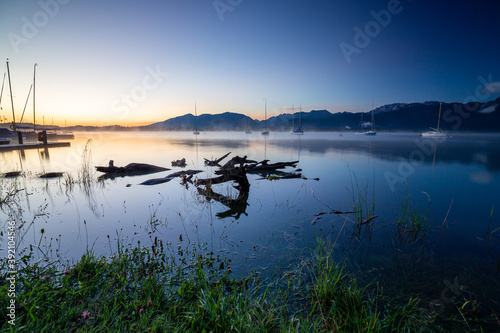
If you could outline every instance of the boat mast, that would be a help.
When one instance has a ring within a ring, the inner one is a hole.
[[[36,126],[35,109],[35,84],[36,72],[36,68],[37,64],[35,62],[34,67],[33,84],[33,130],[36,131]]]
[[[437,132],[439,132],[440,120],[441,111],[441,107],[442,103],[440,103],[439,113],[438,120]]]
[[[299,129],[301,129],[302,125],[302,121],[301,114],[302,110],[301,109],[301,104],[300,104],[299,119]]]
[[[13,100],[12,90],[11,83],[10,72],[9,67],[9,63],[8,58],[6,62],[7,66],[7,71],[9,84],[9,88],[11,97],[11,105],[13,116],[13,128],[15,131],[16,126],[15,125],[15,114]]]
[[[267,100],[265,103],[265,130],[267,130]]]
[[[196,101],[195,104],[195,134],[199,133],[198,132],[197,127],[197,112]]]
[[[295,128],[294,121],[294,104],[292,104],[292,132]]]
[[[3,94],[3,90],[5,81],[6,72],[4,72],[4,74],[2,82],[2,87],[0,93],[0,110],[2,110],[1,106],[1,102]]]
[[[372,118],[371,125],[371,129],[373,132],[375,128],[374,123],[374,106],[372,101]]]

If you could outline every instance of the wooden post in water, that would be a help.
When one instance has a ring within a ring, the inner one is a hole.
[[[18,142],[19,144],[23,144],[23,140],[22,133],[19,131],[17,132],[18,136]]]
[[[43,144],[46,145],[47,145],[47,131],[45,130],[42,131]]]

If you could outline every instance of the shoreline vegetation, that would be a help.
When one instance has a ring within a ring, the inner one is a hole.
[[[487,332],[499,327],[498,318],[480,318],[479,304],[475,300],[455,299],[442,311],[429,308],[425,301],[413,295],[386,295],[378,282],[360,285],[344,263],[334,261],[332,254],[333,245],[318,237],[309,257],[304,258],[296,268],[276,271],[274,277],[261,281],[258,273],[235,277],[230,258],[222,258],[198,245],[179,257],[176,249],[156,238],[151,239],[152,246],[125,246],[117,242],[115,254],[109,257],[99,256],[90,250],[75,262],[66,266],[53,263],[31,262],[28,254],[19,261],[15,327],[11,325],[4,309],[1,313],[1,332],[8,332],[14,329],[18,332],[98,332],[102,331],[123,332],[366,332]],[[1,261],[1,304],[8,304],[6,261]]]

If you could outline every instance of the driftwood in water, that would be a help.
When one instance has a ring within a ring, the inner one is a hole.
[[[7,178],[11,178],[20,176],[21,175],[21,171],[10,171],[12,172],[7,172],[3,174],[3,177]]]
[[[294,179],[304,179],[304,178],[301,173],[295,173],[279,172],[279,171],[265,177],[259,178],[259,180],[267,179],[271,180],[275,180]]]
[[[168,182],[178,177],[182,176],[186,177],[184,181],[190,181],[193,175],[203,172],[200,170],[187,170],[185,171],[181,171],[170,174],[166,177],[147,180],[139,184],[142,185],[156,185]]]
[[[209,160],[205,158],[204,157],[205,162],[204,162],[206,166],[220,166],[219,163],[228,156],[231,152],[228,152],[228,153],[217,159],[213,160]]]
[[[250,184],[247,177],[247,173],[252,172],[258,173],[261,172],[271,172],[280,173],[280,177],[284,179],[289,178],[300,178],[301,174],[289,174],[282,172],[276,172],[277,169],[282,169],[288,166],[295,167],[298,161],[288,162],[281,162],[272,164],[268,164],[268,159],[261,162],[250,160],[245,156],[242,157],[236,156],[227,162],[218,170],[214,172],[218,176],[213,178],[201,179],[196,180],[195,184],[199,194],[203,195],[208,200],[214,200],[219,202],[228,207],[230,209],[216,215],[220,218],[231,217],[238,219],[243,214],[247,215],[246,210],[248,203]],[[225,183],[228,182],[236,182],[233,186],[239,192],[236,198],[233,198],[214,192],[211,185]],[[211,161],[205,159],[206,163],[219,162],[229,154],[227,154],[217,160]],[[198,187],[205,186],[205,188]]]
[[[186,167],[186,162],[185,158],[180,159],[182,160],[176,160],[171,162],[172,166],[175,167]]]
[[[241,157],[237,156],[235,156],[221,167],[221,170],[215,171],[216,174],[220,174],[233,170],[237,170],[241,169],[246,171],[247,164],[251,165],[257,163],[256,161],[250,160],[245,156]]]
[[[280,162],[269,164],[268,165],[269,160],[264,160],[260,162],[259,162],[254,165],[252,165],[248,166],[248,172],[253,173],[263,172],[268,171],[274,171],[278,169],[283,169],[290,166],[291,167],[296,167],[296,166],[299,161],[285,162]]]
[[[40,175],[40,178],[46,178],[44,179],[53,178],[57,178],[62,177],[64,173],[62,172],[49,172]]]
[[[97,171],[105,173],[107,175],[140,175],[160,172],[170,170],[170,169],[153,165],[140,163],[131,163],[123,167],[118,167],[114,166],[114,162],[110,159],[109,166],[106,167],[102,166],[97,166],[95,167]]]

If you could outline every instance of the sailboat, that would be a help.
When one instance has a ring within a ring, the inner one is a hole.
[[[195,130],[193,132],[194,135],[198,135],[201,133],[198,131],[197,124],[197,114],[196,101],[195,103]]]
[[[264,131],[261,132],[262,135],[269,135],[270,132],[269,131],[267,128],[267,102],[265,102],[265,127]]]
[[[291,134],[297,135],[301,135],[305,133],[303,132],[302,127],[302,123],[301,112],[301,107],[300,105],[299,120],[299,124],[298,128],[294,129],[292,129]]]
[[[421,134],[422,137],[433,138],[438,137],[444,137],[448,134],[445,132],[443,132],[439,131],[440,122],[441,110],[442,103],[440,103],[440,104],[437,129],[431,128],[430,129],[430,130]]]
[[[36,69],[37,65],[35,62],[34,67],[33,82],[29,92],[26,102],[25,108],[21,117],[20,124],[22,121],[31,90],[33,93],[33,128],[30,126],[22,126],[15,123],[14,112],[13,115],[13,123],[11,127],[13,130],[21,132],[23,136],[33,140],[41,140],[41,131],[46,131],[47,138],[56,140],[61,139],[74,139],[74,134],[70,132],[60,132],[57,127],[53,126],[36,126],[36,108],[35,110],[36,102],[35,95],[36,89],[35,90],[36,77]],[[10,81],[10,74],[9,76],[9,83]]]
[[[371,124],[371,128],[370,130],[363,133],[364,135],[373,136],[377,134],[376,130],[375,132],[374,116],[374,112],[373,103],[372,105],[372,115]]]

